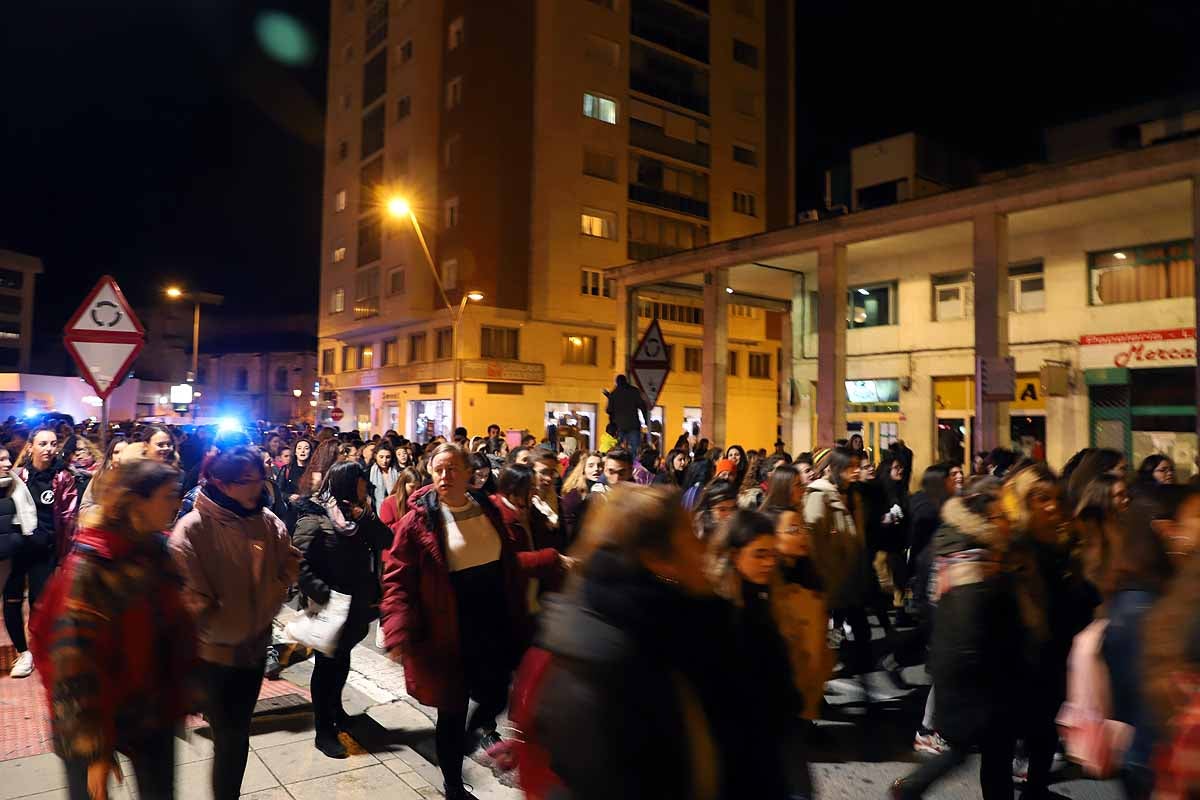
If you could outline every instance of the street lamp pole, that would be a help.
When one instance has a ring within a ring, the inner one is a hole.
[[[222,305],[225,298],[221,295],[204,292],[186,292],[178,286],[171,286],[165,289],[166,296],[173,300],[190,300],[193,304],[192,349],[191,370],[187,377],[187,382],[195,384],[198,379],[199,334],[200,326],[201,304]],[[192,409],[193,422],[195,420],[197,404],[193,398]]]
[[[405,218],[411,223],[421,247],[427,265],[431,273],[451,320],[452,342],[452,364],[451,433],[458,425],[458,386],[460,374],[459,345],[459,327],[464,316],[468,300],[478,302],[484,297],[480,291],[469,291],[464,293],[457,312],[449,299],[428,246],[421,227],[409,203],[402,198],[394,197],[387,201],[386,206],[389,214],[396,218]]]
[[[193,326],[192,355],[192,363],[189,381],[194,383],[198,375],[198,350],[200,323],[200,317],[201,311],[200,304],[198,301],[194,303]]]

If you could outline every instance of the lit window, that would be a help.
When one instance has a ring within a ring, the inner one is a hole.
[[[335,372],[335,350],[331,348],[322,350],[321,361],[321,374],[326,375],[331,374]]]
[[[345,311],[345,291],[342,287],[337,289],[333,290],[331,300],[330,313],[340,313]]]
[[[346,190],[339,190],[335,195],[335,211],[340,212],[346,210],[347,199]]]
[[[453,358],[453,332],[451,328],[440,328],[435,330],[435,360],[446,360]]]
[[[455,108],[462,104],[462,76],[451,78],[446,84],[446,92],[445,101],[446,109],[450,110]]]
[[[583,112],[584,116],[609,124],[617,124],[617,105],[615,100],[595,94],[585,92],[583,96]]]
[[[613,297],[614,291],[614,280],[606,279],[600,270],[584,269],[581,272],[581,294],[585,295],[609,298]]]
[[[1179,240],[1089,253],[1091,305],[1101,305],[1189,297],[1195,296],[1192,243],[1188,240]]]
[[[617,223],[615,214],[611,212],[585,208],[581,213],[581,233],[585,236],[608,239],[617,239]]]
[[[347,253],[347,249],[344,247],[338,247],[333,250],[332,259],[334,263],[342,262],[346,259]]]
[[[448,26],[447,48],[452,51],[456,49],[464,43],[464,20],[461,16],[456,18]]]
[[[426,345],[426,334],[422,332],[409,335],[409,363],[414,363],[426,361],[425,351]]]
[[[591,335],[578,335],[572,334],[562,336],[563,364],[595,366],[596,362],[596,337]]]
[[[383,341],[383,357],[381,367],[394,366],[398,364],[398,340],[394,339],[388,339]]]
[[[364,345],[360,351],[360,368],[365,369],[371,369],[374,365],[374,355],[373,348],[369,345]]]
[[[444,203],[444,225],[446,229],[452,229],[457,227],[460,221],[460,203],[458,197],[450,197]]]
[[[359,369],[358,360],[358,349],[354,346],[344,346],[342,353],[342,372]]]
[[[897,324],[896,304],[895,300],[897,287],[895,282],[890,283],[850,288],[848,294],[848,327],[853,328],[860,328],[882,326]]]

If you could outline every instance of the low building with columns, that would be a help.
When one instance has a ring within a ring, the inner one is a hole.
[[[1174,455],[1183,476],[1193,473],[1197,444],[1196,244],[1200,203],[1200,139],[1153,140],[1140,147],[992,177],[972,186],[610,269],[619,313],[616,360],[624,364],[639,335],[642,299],[669,291],[697,296],[706,321],[703,332],[699,418],[709,439],[728,443],[739,437],[747,416],[728,376],[730,344],[738,337],[728,311],[731,304],[780,315],[780,354],[777,407],[779,431],[793,453],[860,434],[874,452],[899,439],[913,450],[918,471],[938,460],[969,462],[971,453],[1012,444],[1058,467],[1084,446],[1115,446],[1135,461],[1156,450]],[[977,391],[977,357],[988,360],[991,394]],[[1015,374],[995,375],[1006,357],[1015,360]],[[997,394],[997,384],[1012,381],[1012,394]]]

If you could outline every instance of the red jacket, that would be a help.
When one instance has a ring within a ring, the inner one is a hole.
[[[132,753],[151,739],[168,735],[181,722],[188,707],[184,687],[195,658],[195,631],[182,599],[179,580],[167,548],[165,535],[155,534],[138,541],[120,533],[84,528],[77,536],[72,550],[45,590],[31,620],[31,649],[47,695],[56,753],[65,758],[80,758],[90,761],[110,756],[117,747]]]
[[[462,666],[457,606],[445,552],[446,533],[438,496],[432,485],[415,491],[408,501],[408,513],[391,527],[395,536],[392,546],[384,553],[383,594],[381,614],[387,650],[400,649],[408,693],[423,704],[439,708],[455,707],[468,699]],[[525,640],[526,618],[520,568],[515,551],[499,512],[484,493],[469,493],[496,529],[501,545],[500,559],[505,577],[506,608],[496,609],[496,624],[507,626],[512,644],[510,655],[515,659],[520,655],[519,645]]]
[[[79,504],[78,491],[75,474],[65,466],[54,475],[51,485],[54,495],[53,507],[55,528],[55,542],[57,559],[60,564],[70,549],[71,542],[75,535]],[[23,467],[16,471],[17,476],[28,486],[30,472],[29,468]]]

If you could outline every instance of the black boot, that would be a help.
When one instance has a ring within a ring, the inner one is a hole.
[[[316,748],[329,758],[340,759],[348,758],[348,753],[344,746],[340,742],[336,733],[324,732],[318,732],[315,739],[315,744]]]

